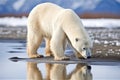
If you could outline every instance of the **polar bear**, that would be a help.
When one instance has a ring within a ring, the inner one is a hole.
[[[48,80],[68,80],[66,79],[67,75],[66,66],[65,64],[46,64],[46,66],[47,74],[45,75],[47,75],[46,78]],[[49,72],[49,73],[48,74],[48,72]]]
[[[87,64],[83,63],[79,64],[77,64],[75,69],[67,76],[69,80],[93,80],[93,77],[91,71],[91,66]]]
[[[65,9],[55,4],[51,3],[42,3],[33,8],[33,9],[30,13],[28,17],[27,26],[27,50],[28,56],[31,58],[42,57],[44,56],[37,53],[37,49],[38,49],[43,39],[45,39],[46,43],[46,49],[45,47],[46,56],[50,56],[53,55],[55,60],[65,60],[70,58],[66,56],[65,57],[64,53],[67,42],[68,43],[71,45],[74,50],[76,54],[76,57],[81,58],[81,57],[85,58],[89,58],[91,56],[90,49],[92,45],[91,41],[87,33],[84,28],[80,18],[77,15],[73,10],[69,9]]]
[[[42,74],[37,65],[37,63],[33,62],[27,62],[27,80],[43,80],[43,78]]]

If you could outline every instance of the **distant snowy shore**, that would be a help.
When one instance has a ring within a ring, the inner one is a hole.
[[[14,17],[2,17],[4,18],[0,18],[0,24],[1,26],[5,26],[9,27],[10,26],[15,27],[22,26],[26,26],[27,21],[27,17],[18,18]]]
[[[107,28],[116,27],[120,27],[120,19],[108,19],[101,18],[97,19],[82,19],[83,25],[86,27],[109,27]],[[22,26],[26,26],[27,22],[27,17],[18,18],[12,17],[2,17],[4,18],[0,18],[0,28],[1,26],[5,26],[9,27],[10,26],[15,27]]]

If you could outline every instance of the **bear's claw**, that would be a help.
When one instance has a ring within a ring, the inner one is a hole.
[[[44,56],[43,55],[35,54],[33,55],[28,56],[31,58],[43,58]]]
[[[43,58],[45,56],[41,55],[37,55],[37,58]]]

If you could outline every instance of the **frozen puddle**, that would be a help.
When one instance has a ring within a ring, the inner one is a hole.
[[[0,80],[34,80],[50,80],[48,79],[57,80],[65,80],[63,79],[70,80],[120,80],[120,62],[118,62],[118,65],[114,64],[115,65],[110,64],[112,65],[103,64],[105,65],[93,65],[95,64],[90,65],[89,63],[87,64],[82,63],[76,64],[60,64],[50,63],[52,64],[46,63],[36,63],[21,61],[17,62],[13,62],[8,59],[11,57],[17,56],[20,57],[25,58],[27,57],[26,50],[26,45],[25,41],[13,40],[12,41],[6,40],[0,40]],[[41,49],[40,47],[39,52],[43,53],[44,51],[44,44],[43,42]]]

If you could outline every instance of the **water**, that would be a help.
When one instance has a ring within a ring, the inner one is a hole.
[[[0,80],[50,80],[48,79],[57,80],[91,80],[120,80],[120,65],[99,65],[81,64],[54,64],[36,63],[20,61],[18,62],[13,62],[9,60],[10,57],[14,57],[16,56],[24,58],[27,57],[26,50],[26,45],[25,41],[15,40],[0,40]],[[43,43],[41,48],[38,51],[42,53],[44,53],[44,43]]]

